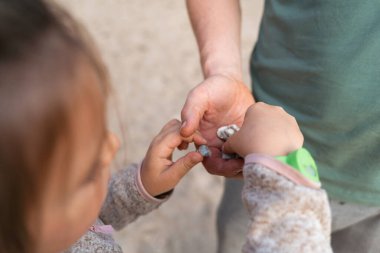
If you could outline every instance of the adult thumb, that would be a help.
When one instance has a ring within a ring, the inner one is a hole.
[[[188,137],[195,133],[198,130],[201,119],[202,120],[203,116],[207,109],[208,102],[204,92],[200,92],[200,89],[195,88],[188,96],[181,112],[182,126],[180,132],[181,136]]]
[[[171,167],[169,170],[171,175],[170,174],[170,178],[172,178],[178,181],[190,171],[196,164],[200,163],[203,159],[202,155],[197,152],[193,151],[194,152],[190,152],[176,161]]]

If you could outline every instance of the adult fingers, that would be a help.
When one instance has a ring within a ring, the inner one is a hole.
[[[242,170],[244,164],[244,160],[242,159],[234,159],[228,160],[222,159],[221,151],[217,148],[209,147],[212,153],[211,157],[204,159],[203,164],[208,172],[211,174],[215,175],[224,176],[229,178],[234,177],[239,174]]]
[[[167,125],[163,131],[154,139],[152,146],[160,155],[160,157],[167,157],[173,153],[176,148],[180,150],[187,149],[189,143],[193,142],[197,145],[207,144],[207,142],[198,132],[188,137],[184,137],[180,135],[180,125],[174,123]]]
[[[182,140],[181,144],[178,145],[178,149],[181,150],[185,150],[188,148],[189,144],[190,143],[194,143],[196,147],[202,145],[207,144],[207,140],[203,138],[201,134],[197,132],[195,134],[189,137],[184,137],[179,135],[179,132],[178,134]]]
[[[203,116],[206,111],[208,107],[208,102],[209,104],[207,93],[201,86],[198,86],[190,92],[187,98],[183,108],[181,112],[182,125],[181,130],[181,135],[187,137],[195,133],[195,132],[199,127],[200,121],[202,120]]]

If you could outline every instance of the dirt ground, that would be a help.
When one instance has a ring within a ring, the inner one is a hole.
[[[114,89],[109,111],[109,125],[123,140],[123,145],[115,164],[115,168],[131,162],[138,162],[143,158],[151,140],[166,122],[172,118],[178,118],[188,91],[202,80],[197,48],[188,18],[184,1],[172,0],[151,1],[143,0],[57,0],[68,8],[89,30],[94,37],[102,55],[108,65]],[[171,199],[157,210],[139,219],[115,235],[116,239],[126,252],[143,253],[171,253],[216,252],[216,236],[215,227],[216,211],[223,189],[223,179],[209,174],[199,165],[189,173],[176,189]],[[242,37],[242,49],[246,84],[249,84],[248,70],[248,60],[256,37],[264,0],[242,0],[243,24]],[[181,153],[177,152],[174,157],[179,157]]]

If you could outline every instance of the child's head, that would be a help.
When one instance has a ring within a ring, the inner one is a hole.
[[[0,1],[0,202],[0,248],[6,252],[31,252],[31,246],[38,252],[55,252],[63,249],[77,240],[93,222],[97,215],[105,195],[109,173],[108,166],[115,151],[115,142],[106,132],[105,108],[108,85],[106,73],[93,47],[81,29],[66,12],[55,6],[36,0],[18,0],[16,1]]]

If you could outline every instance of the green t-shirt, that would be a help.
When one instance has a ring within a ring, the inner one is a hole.
[[[305,137],[305,145],[316,159],[319,168],[322,184],[332,198],[347,201],[380,206],[380,0],[266,0],[259,38],[252,56],[251,65],[251,72],[253,83],[253,92],[256,100],[282,106],[291,114],[297,118]]]

